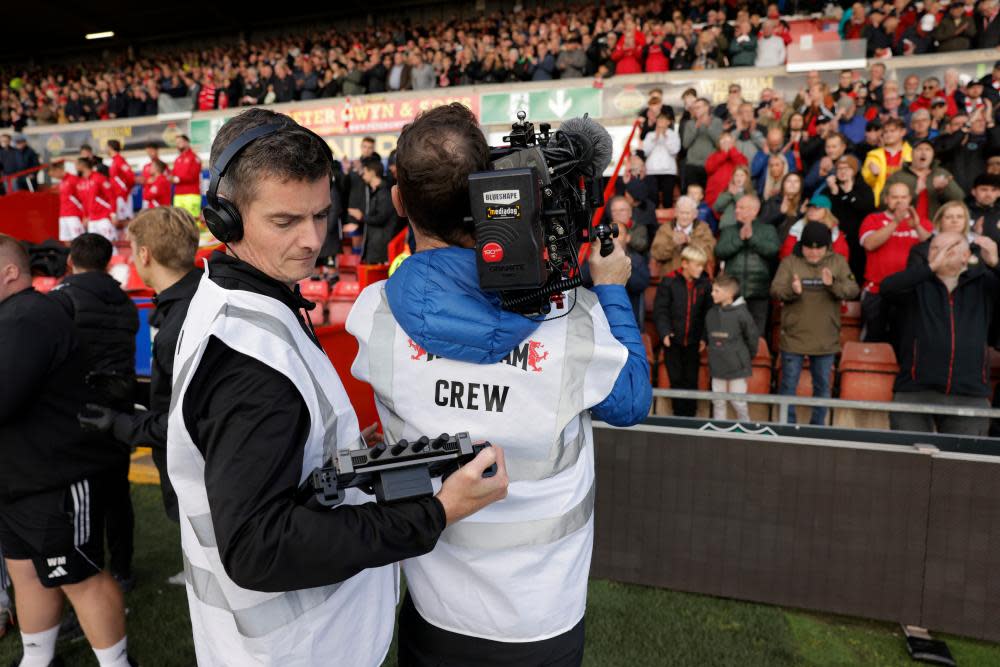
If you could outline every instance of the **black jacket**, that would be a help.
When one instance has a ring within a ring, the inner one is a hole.
[[[363,208],[364,214],[362,221],[364,232],[362,262],[366,264],[388,263],[388,244],[394,235],[396,224],[396,212],[392,203],[389,185],[387,180],[383,178],[379,186],[373,192],[367,185],[361,184],[364,188],[365,204]]]
[[[1000,288],[1000,278],[994,271],[979,264],[973,265],[960,276],[957,287],[951,293],[926,264],[918,263],[908,269],[885,278],[880,286],[881,297],[898,307],[899,343],[897,347],[900,370],[893,390],[900,392],[932,391],[967,396],[986,397],[990,395],[990,366],[987,345],[988,333]]]
[[[752,376],[752,360],[757,351],[759,334],[744,300],[741,297],[728,306],[713,305],[706,316],[704,336],[708,346],[708,360],[711,377],[719,379],[737,379]]]
[[[133,446],[149,446],[155,449],[166,448],[167,422],[171,398],[174,354],[179,336],[190,302],[196,291],[203,272],[199,269],[193,269],[179,281],[159,294],[154,299],[155,309],[149,319],[150,328],[156,331],[152,349],[149,410],[138,412],[132,416],[132,436],[129,444]]]
[[[211,338],[181,405],[184,423],[205,460],[204,478],[221,559],[228,574],[239,586],[261,591],[286,591],[341,582],[365,569],[425,554],[433,548],[445,526],[444,508],[435,497],[389,505],[342,506],[324,511],[309,509],[296,499],[310,419],[309,411],[296,387],[282,373]],[[266,295],[288,308],[318,346],[301,312],[312,305],[295,292],[245,263],[216,251],[209,261],[211,279],[225,289],[239,289]]]
[[[965,198],[965,202],[969,210],[971,219],[974,225],[981,217],[983,220],[983,229],[982,233],[996,242],[1000,243],[1000,199],[994,202],[993,206],[987,207],[981,205],[977,203],[974,197],[971,194]]]
[[[861,285],[865,274],[866,258],[867,253],[861,245],[859,235],[861,225],[865,217],[876,210],[873,191],[869,185],[860,177],[856,177],[850,193],[845,192],[840,188],[835,196],[828,188],[825,192],[832,202],[832,213],[837,218],[840,231],[846,238],[849,250],[849,263],[852,272]]]
[[[711,304],[711,284],[704,272],[696,281],[688,281],[682,274],[682,270],[678,269],[662,279],[657,288],[653,311],[654,320],[660,340],[667,336],[671,336],[671,346],[678,345],[682,346],[697,345],[703,337],[705,316]]]
[[[939,136],[935,142],[939,160],[953,175],[956,181],[964,192],[970,192],[975,178],[985,171],[986,159],[1000,151],[1000,125],[988,129],[984,135],[975,135],[961,131]]]
[[[119,464],[123,452],[107,439],[84,432],[78,424],[77,414],[83,411],[87,392],[84,381],[88,368],[78,335],[71,319],[55,301],[30,288],[15,294],[0,302],[0,368],[4,374],[0,386],[0,504],[34,493],[66,487],[72,483],[102,473]]]
[[[135,372],[135,337],[138,330],[138,314],[136,306],[121,288],[118,282],[107,273],[94,271],[67,276],[49,295],[63,307],[75,323],[84,347],[90,359],[92,370],[100,372],[113,372],[134,378]]]

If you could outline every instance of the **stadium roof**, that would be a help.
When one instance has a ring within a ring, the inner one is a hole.
[[[419,0],[406,2],[398,0],[350,0],[339,2],[304,0],[276,5],[274,13],[260,12],[252,3],[223,0],[212,1],[174,0],[168,3],[140,2],[133,0],[102,0],[82,3],[72,0],[49,0],[41,5],[28,2],[10,3],[4,10],[4,35],[0,43],[0,62],[20,62],[91,52],[174,39],[183,40],[204,36],[230,34],[304,23],[363,17],[369,14],[384,15],[387,11],[446,4],[440,0]],[[112,30],[114,38],[87,41],[84,34]]]

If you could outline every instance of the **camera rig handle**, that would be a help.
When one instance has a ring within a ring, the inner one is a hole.
[[[357,488],[376,497],[376,501],[383,504],[415,499],[433,494],[431,479],[438,476],[444,479],[473,458],[483,449],[492,445],[488,442],[474,444],[466,431],[452,435],[444,433],[432,439],[425,435],[414,441],[400,440],[391,445],[383,442],[371,447],[340,451],[329,465],[314,470],[300,488],[300,495],[323,507],[332,508],[343,502],[348,488]],[[484,479],[496,475],[497,468],[495,463],[483,473]]]
[[[614,250],[614,243],[612,239],[619,237],[619,230],[617,225],[612,225],[603,221],[594,227],[593,231],[593,235],[599,239],[600,243],[600,255],[603,257],[609,256]]]

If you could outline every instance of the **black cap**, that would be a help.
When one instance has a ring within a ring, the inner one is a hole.
[[[934,143],[929,139],[924,139],[920,140],[913,144],[912,148],[916,149],[915,148],[921,145],[925,144],[931,147],[936,153],[936,149]]]
[[[973,188],[981,186],[988,186],[1000,188],[1000,175],[985,173],[981,173],[974,179]]]
[[[804,227],[801,236],[801,243],[803,248],[818,248],[829,247],[832,242],[832,234],[830,229],[823,223],[814,221],[808,221]]]

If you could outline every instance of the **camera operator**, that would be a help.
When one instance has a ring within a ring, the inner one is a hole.
[[[297,490],[309,474],[339,451],[357,445],[361,433],[344,387],[302,314],[313,306],[299,294],[297,283],[311,274],[327,231],[332,155],[323,140],[279,113],[253,108],[226,122],[210,150],[213,175],[204,216],[214,235],[228,244],[229,254],[214,252],[191,303],[178,340],[168,432],[168,471],[178,499],[188,595],[196,652],[200,665],[293,665],[348,664],[366,667],[380,664],[389,648],[396,591],[394,562],[430,552],[445,526],[505,496],[507,477],[500,448],[489,448],[448,478],[437,496],[385,506],[364,503],[360,491],[349,489],[344,503],[331,510],[314,510]],[[483,471],[496,462],[497,476],[483,480]]]
[[[89,366],[75,325],[56,301],[32,289],[28,254],[16,239],[0,233],[0,366],[5,376],[0,386],[0,539],[14,589],[24,655],[18,663],[21,667],[45,667],[54,661],[64,594],[70,601],[101,667],[127,667],[124,603],[121,591],[111,575],[102,570],[106,476],[117,468],[122,454],[106,440],[83,432],[76,419],[88,390],[84,381]]]
[[[401,265],[388,281],[369,286],[359,297],[346,326],[360,342],[352,373],[372,385],[387,439],[407,438],[426,432],[468,430],[472,436],[504,444],[511,482],[510,496],[471,519],[448,527],[432,553],[404,563],[409,590],[400,615],[399,665],[579,665],[582,659],[586,594],[593,539],[594,461],[591,415],[616,425],[632,425],[647,415],[651,400],[648,364],[626,289],[632,265],[619,242],[610,256],[602,257],[596,244],[589,256],[593,291],[580,288],[565,294],[565,306],[546,322],[501,309],[499,296],[479,288],[468,179],[471,173],[490,169],[490,151],[473,113],[458,103],[424,112],[401,132],[397,150],[398,184],[391,190],[397,213],[410,219],[418,251]]]

